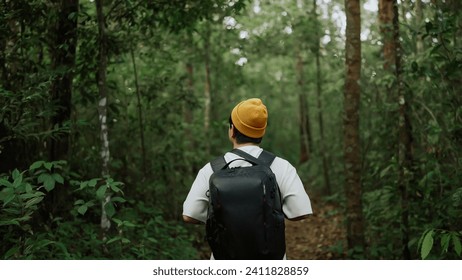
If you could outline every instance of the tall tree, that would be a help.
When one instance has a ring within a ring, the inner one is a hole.
[[[365,244],[362,208],[361,164],[360,155],[359,122],[360,88],[361,64],[361,47],[360,32],[361,28],[360,9],[360,0],[345,0],[346,16],[347,21],[346,32],[345,60],[346,72],[344,94],[344,149],[345,171],[345,188],[347,203],[347,235],[348,247],[351,251],[364,250]]]
[[[398,138],[398,148],[399,170],[398,187],[401,194],[401,201],[402,245],[403,259],[410,259],[410,252],[408,247],[409,239],[408,202],[408,174],[410,174],[410,170],[412,159],[411,146],[412,142],[411,127],[409,118],[408,107],[409,100],[405,95],[405,91],[401,76],[402,71],[401,66],[401,45],[399,39],[399,16],[397,0],[380,0],[379,5],[379,16],[381,23],[381,30],[383,39],[384,65],[384,69],[392,74],[395,78],[395,83],[386,90],[391,94],[390,98],[397,101],[399,106],[398,115],[399,119],[398,124],[399,137]]]
[[[144,134],[143,115],[141,99],[141,94],[139,84],[139,82],[137,66],[135,58],[134,49],[132,45],[130,48],[130,53],[133,67],[133,71],[135,84],[135,90],[137,98],[137,102],[138,114],[140,134],[140,139],[142,158],[142,159],[143,182],[146,178],[147,172],[145,140]]]
[[[421,26],[423,22],[423,17],[422,0],[416,0],[414,5],[415,9],[415,16],[416,26],[420,29]],[[422,53],[424,50],[423,37],[420,33],[416,35],[416,49],[417,53]]]
[[[52,68],[57,72],[51,86],[51,97],[52,101],[56,107],[56,113],[52,118],[52,126],[56,126],[60,127],[69,125],[71,110],[72,84],[73,76],[73,67],[75,63],[76,48],[77,42],[77,24],[79,0],[61,0],[56,3],[59,8],[58,18],[56,28],[51,32],[55,38],[55,42],[51,53],[52,57]],[[50,160],[68,159],[69,135],[65,134],[60,137],[51,138],[50,153]]]
[[[108,135],[107,116],[108,99],[107,88],[107,77],[108,51],[105,17],[103,9],[104,5],[102,0],[95,0],[97,14],[98,32],[98,42],[99,46],[98,61],[97,80],[99,95],[98,109],[100,126],[101,152],[101,161],[102,159],[101,173],[103,178],[109,176],[109,161],[110,155]],[[111,224],[106,211],[106,205],[110,200],[110,196],[106,194],[102,202],[101,227],[103,235],[103,240],[105,237],[105,232],[109,229]]]
[[[212,100],[211,93],[210,60],[211,51],[210,48],[210,44],[211,30],[210,23],[207,22],[205,25],[204,38],[204,56],[205,76],[204,99],[204,135],[208,135],[210,128],[211,106]],[[206,150],[208,154],[210,151],[210,143],[206,140]]]
[[[320,137],[320,146],[319,148],[321,153],[323,169],[323,174],[325,186],[325,191],[329,196],[331,193],[331,189],[329,176],[328,161],[328,157],[325,145],[324,128],[324,124],[322,106],[322,79],[320,46],[320,36],[319,31],[321,27],[318,20],[317,11],[317,0],[313,0],[312,16],[315,23],[315,33],[314,50],[316,61],[316,89],[318,116],[319,129]]]
[[[295,53],[296,51],[296,72],[298,77],[297,80],[297,84],[299,88],[299,116],[300,124],[299,122],[300,145],[300,163],[306,162],[310,159],[310,155],[312,150],[312,142],[309,113],[307,93],[305,84],[304,69],[304,61],[301,52],[300,48],[297,43]]]

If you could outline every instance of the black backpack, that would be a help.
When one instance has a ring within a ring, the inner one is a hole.
[[[236,159],[226,164],[223,156],[212,161],[211,165],[214,172],[210,178],[209,185],[209,205],[206,226],[206,238],[212,250],[215,259],[255,259],[259,260],[270,259],[283,259],[285,252],[285,228],[280,191],[274,174],[269,167],[276,156],[264,150],[258,159],[238,149],[230,151],[244,158]],[[230,163],[237,160],[245,160],[253,166],[230,168]]]

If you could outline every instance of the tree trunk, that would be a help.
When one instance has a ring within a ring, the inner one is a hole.
[[[103,0],[95,0],[97,13],[98,31],[99,57],[97,75],[97,79],[99,94],[100,97],[98,107],[100,127],[101,147],[101,154],[102,164],[101,173],[103,178],[109,176],[109,162],[110,154],[108,137],[107,114],[107,87],[106,76],[108,56],[107,49],[107,41],[105,23],[105,17],[103,9]],[[111,224],[106,212],[105,207],[112,197],[107,193],[101,204],[102,210],[100,227],[101,226],[103,241],[106,239],[105,234],[110,228]]]
[[[396,63],[396,43],[394,39],[394,11],[393,0],[379,0],[379,11],[380,31],[382,35],[383,39],[383,45],[384,67],[385,70],[393,71]]]
[[[422,0],[415,0],[415,13],[416,27],[418,27],[420,31],[420,29],[423,22],[423,15],[422,4]],[[419,54],[423,53],[424,49],[423,39],[423,35],[419,34],[417,34],[416,37],[416,50],[418,54]]]
[[[310,155],[312,150],[312,144],[310,124],[308,104],[307,95],[305,87],[304,72],[303,70],[304,62],[300,52],[300,50],[297,45],[296,50],[296,70],[298,78],[297,82],[299,89],[299,117],[300,121],[299,125],[300,141],[300,163],[306,162],[310,159]]]
[[[192,57],[194,53],[193,44],[194,44],[191,32],[188,32],[187,37],[188,52],[189,56],[185,65],[185,69],[187,74],[187,80],[186,85],[188,98],[187,96],[186,100],[190,100],[194,99],[194,66],[192,61]],[[184,120],[187,125],[192,125],[193,121],[193,113],[187,101],[184,108]],[[191,130],[189,127],[186,131],[186,137],[191,137]],[[190,139],[192,138],[187,138]]]
[[[392,99],[398,101],[399,108],[398,113],[399,120],[398,125],[399,136],[398,137],[398,157],[399,161],[398,184],[398,188],[401,194],[401,217],[402,251],[404,259],[410,259],[410,252],[408,246],[409,239],[408,204],[408,191],[409,177],[412,159],[411,144],[412,140],[410,120],[408,114],[408,104],[409,100],[406,96],[405,91],[401,77],[401,47],[399,39],[399,19],[398,6],[396,0],[380,0],[379,13],[380,13],[381,25],[385,28],[381,29],[382,33],[384,49],[384,69],[390,72],[395,76],[396,82],[393,86],[387,89]]]
[[[210,126],[211,104],[211,90],[210,67],[210,38],[211,34],[209,25],[207,23],[206,26],[204,48],[204,52],[205,74],[205,78],[204,101],[204,135],[209,135]],[[209,141],[205,141],[207,154],[210,153],[210,145]]]
[[[65,130],[65,133],[61,134],[56,137],[52,137],[49,141],[49,157],[50,161],[63,160],[69,160],[70,126],[72,90],[77,41],[77,15],[79,7],[79,0],[61,0],[56,2],[58,13],[58,19],[55,27],[51,31],[54,38],[54,44],[51,51],[52,69],[56,72],[56,76],[52,82],[50,91],[51,101],[56,110],[55,114],[51,119],[51,127]],[[62,216],[68,208],[68,198],[70,194],[68,186],[54,188],[47,200],[47,212],[54,216]]]
[[[347,235],[348,247],[352,252],[357,252],[365,249],[364,227],[363,223],[362,204],[361,173],[359,127],[360,81],[361,67],[361,47],[360,32],[361,28],[360,11],[360,0],[345,0],[347,24],[346,31],[346,77],[344,95],[344,147],[345,169],[345,190],[347,202]]]
[[[328,163],[328,157],[327,152],[325,147],[324,126],[323,116],[322,111],[322,102],[321,98],[322,94],[322,74],[320,60],[320,41],[319,28],[321,28],[318,21],[317,14],[317,0],[313,0],[313,9],[312,13],[313,17],[316,22],[315,30],[316,38],[315,46],[316,68],[316,89],[317,97],[318,117],[320,136],[320,151],[322,156],[323,172],[324,179],[325,185],[325,191],[327,195],[331,195],[331,189],[329,176]]]
[[[61,127],[69,126],[71,111],[72,83],[73,77],[73,69],[75,62],[77,39],[77,16],[79,4],[79,0],[61,0],[59,4],[59,16],[56,28],[53,32],[55,39],[54,46],[52,52],[52,68],[58,73],[51,85],[51,97],[53,105],[57,108],[56,113],[52,118],[52,127]],[[65,133],[60,137],[50,139],[50,160],[68,159],[69,143],[69,134]]]
[[[141,100],[141,94],[139,88],[138,76],[136,63],[134,53],[133,47],[131,47],[130,51],[133,67],[135,84],[135,88],[137,99],[138,115],[139,123],[140,135],[140,139],[142,158],[142,166],[143,176],[142,180],[143,182],[146,178],[147,174],[146,159],[146,151],[145,146],[144,131],[143,116]]]

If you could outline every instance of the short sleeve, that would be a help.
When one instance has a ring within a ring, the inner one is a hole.
[[[282,197],[283,205],[283,211],[287,218],[291,219],[305,215],[312,214],[312,209],[310,199],[296,170],[289,162],[280,158],[276,158],[271,167],[276,176]]]
[[[207,164],[199,171],[185,200],[183,204],[183,215],[190,217],[205,223],[207,218],[208,198],[207,194],[208,190],[209,179],[212,173],[213,173],[210,164]]]

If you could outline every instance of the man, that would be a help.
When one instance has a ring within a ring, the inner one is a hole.
[[[268,115],[267,109],[260,99],[256,98],[252,98],[241,102],[235,106],[231,113],[228,135],[234,149],[239,149],[256,158],[262,153],[263,149],[259,147],[266,130]],[[298,175],[295,168],[287,161],[279,157],[275,157],[270,167],[275,176],[281,194],[282,208],[285,217],[290,220],[301,220],[312,214],[312,210],[310,200]],[[210,162],[198,172],[197,176],[183,205],[183,220],[188,223],[192,223],[197,224],[206,222],[209,200],[208,194],[209,188],[209,180],[213,172]],[[231,163],[230,167],[241,167],[250,166],[251,164],[242,160],[237,160]],[[234,153],[229,152],[224,155],[225,162],[229,162],[242,157],[239,156]]]

